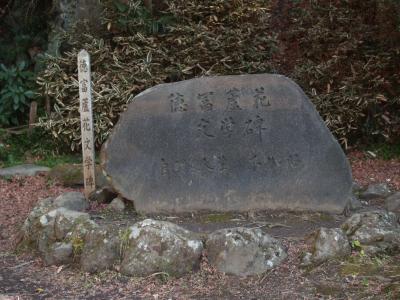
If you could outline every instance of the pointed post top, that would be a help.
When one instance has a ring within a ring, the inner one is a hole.
[[[89,55],[89,53],[84,49],[83,49],[79,52],[78,56],[83,58],[84,57],[88,57]]]

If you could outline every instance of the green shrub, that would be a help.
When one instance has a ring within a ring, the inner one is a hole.
[[[29,105],[30,100],[35,98],[37,94],[33,91],[35,84],[35,77],[33,73],[27,70],[25,62],[21,62],[17,66],[13,66],[9,68],[2,64],[0,66],[0,125],[18,125]]]

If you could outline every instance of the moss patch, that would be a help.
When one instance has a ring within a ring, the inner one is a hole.
[[[227,222],[234,218],[232,213],[221,213],[219,214],[208,214],[201,217],[201,221],[205,223],[218,223]]]

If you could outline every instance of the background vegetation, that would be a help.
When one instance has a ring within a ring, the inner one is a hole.
[[[52,103],[51,114],[43,114],[39,125],[51,135],[58,146],[66,145],[73,150],[79,150],[80,134],[76,56],[80,48],[85,48],[91,53],[94,88],[94,109],[96,144],[100,146],[117,120],[119,115],[138,93],[149,87],[160,83],[177,81],[205,75],[215,75],[270,72],[283,74],[297,81],[313,101],[328,126],[344,147],[360,144],[381,142],[396,143],[400,135],[400,2],[392,0],[370,0],[336,1],[320,0],[302,1],[288,0],[254,1],[194,0],[190,1],[178,0],[153,1],[155,8],[151,12],[141,1],[127,0],[102,0],[102,28],[101,32],[81,34],[85,24],[78,24],[79,30],[70,32],[64,36],[63,54],[59,57],[46,56],[40,63],[45,67],[39,74],[36,86],[30,84],[31,73],[24,74],[28,77],[22,80],[12,79],[11,84],[4,80],[0,83],[1,95],[7,95],[6,100],[1,99],[0,109],[9,111],[1,118],[9,120],[2,125],[21,123],[26,112],[26,105],[37,90],[41,99],[49,98]],[[27,46],[20,51],[26,54],[32,46],[42,49],[46,38],[32,30]],[[20,55],[16,54],[5,62],[6,69],[18,68]],[[17,37],[8,30],[6,36],[8,46],[17,43]],[[21,71],[33,70],[34,61],[30,58]],[[19,93],[17,98],[9,93],[10,86]],[[1,21],[4,28],[13,27]],[[46,29],[46,24],[42,23],[38,28]],[[40,13],[29,18],[32,22]],[[42,8],[48,19],[50,14]],[[18,97],[18,106],[13,104]]]

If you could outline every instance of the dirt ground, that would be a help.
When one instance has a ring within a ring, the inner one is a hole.
[[[53,196],[72,189],[63,187],[41,175],[30,178],[15,178],[11,180],[0,180],[0,299],[175,299],[400,299],[400,255],[390,257],[368,258],[355,253],[346,261],[332,261],[310,269],[299,268],[302,253],[307,249],[307,237],[316,229],[322,226],[329,227],[337,227],[346,217],[342,215],[332,215],[316,213],[260,212],[252,214],[190,214],[175,216],[143,216],[129,210],[122,214],[109,213],[102,205],[92,205],[91,213],[98,222],[115,222],[122,225],[147,217],[167,220],[176,223],[201,235],[220,228],[237,226],[258,227],[282,241],[288,251],[288,259],[278,267],[262,275],[242,278],[219,273],[209,265],[204,254],[200,269],[196,272],[177,279],[168,277],[163,274],[154,274],[145,278],[130,278],[113,271],[109,271],[91,275],[81,271],[74,266],[45,266],[35,253],[15,251],[19,228],[38,199],[49,196]],[[400,161],[396,160],[387,161],[366,159],[362,154],[356,153],[349,157],[352,167],[355,180],[362,185],[378,182],[386,182],[394,189],[400,190]],[[383,207],[383,201],[375,201],[365,206],[366,210]]]

